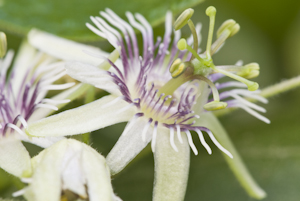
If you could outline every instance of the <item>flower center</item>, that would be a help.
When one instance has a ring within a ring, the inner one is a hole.
[[[196,79],[206,82],[211,88],[214,100],[211,102],[204,105],[205,110],[216,110],[226,108],[228,103],[220,102],[219,94],[217,89],[213,83],[209,78],[209,75],[216,73],[220,73],[239,81],[247,85],[249,91],[254,91],[258,89],[259,85],[255,82],[250,81],[240,76],[251,77],[258,74],[258,65],[249,65],[242,68],[236,68],[236,74],[229,72],[231,69],[218,68],[214,64],[212,58],[212,54],[218,50],[225,41],[225,40],[238,32],[240,27],[234,20],[228,20],[223,23],[217,32],[217,38],[216,43],[212,44],[213,33],[214,29],[216,10],[212,5],[206,9],[206,15],[208,15],[210,19],[208,37],[206,48],[206,51],[202,54],[198,56],[198,40],[194,24],[190,18],[191,18],[194,12],[193,9],[188,9],[179,16],[174,25],[175,30],[179,30],[186,24],[188,24],[194,38],[193,48],[187,44],[186,40],[182,38],[178,41],[177,46],[179,50],[188,50],[192,55],[189,61],[182,62],[180,58],[175,60],[170,68],[170,72],[173,78],[160,88],[158,95],[164,94],[164,97],[168,95],[172,95],[177,88],[188,81]]]

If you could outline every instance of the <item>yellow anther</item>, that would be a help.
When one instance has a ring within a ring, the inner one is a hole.
[[[0,58],[3,58],[5,55],[7,51],[7,43],[6,36],[4,32],[0,32]]]
[[[177,46],[179,50],[183,51],[183,50],[187,49],[187,43],[185,39],[183,38],[181,39],[177,42]]]
[[[182,62],[182,60],[178,58],[173,62],[173,63],[170,68],[169,70],[171,74],[171,75],[173,78],[177,78],[179,76],[184,72],[187,67],[186,63]]]
[[[174,29],[177,30],[181,29],[182,27],[186,25],[188,21],[192,16],[194,12],[194,10],[190,8],[189,8],[185,10],[177,19],[174,24]]]
[[[223,109],[227,107],[227,103],[225,102],[213,101],[211,102],[210,102],[206,104],[203,106],[205,110],[210,111],[216,110]]]
[[[230,32],[229,38],[230,37],[236,34],[240,29],[239,23],[238,25],[235,20],[231,19],[227,20],[220,26],[220,27],[217,32],[217,37],[218,39],[225,30],[229,30]]]
[[[206,10],[206,15],[208,16],[212,16],[216,15],[216,8],[212,6],[209,6]]]

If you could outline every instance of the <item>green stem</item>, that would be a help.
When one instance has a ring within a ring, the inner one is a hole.
[[[227,163],[240,183],[246,191],[250,196],[257,199],[261,199],[265,197],[267,195],[266,194],[255,181],[249,172],[241,158],[236,150],[227,133],[221,124],[218,120],[211,112],[208,112],[201,115],[201,118],[196,121],[196,125],[198,126],[202,126],[206,127],[211,130],[214,135],[221,145],[225,148],[233,155],[233,159],[229,158],[226,154],[222,152],[223,155]]]
[[[270,86],[266,88],[261,91],[260,95],[266,98],[268,98],[284,92],[291,90],[300,86],[300,76],[299,76],[292,78],[288,80],[284,81],[281,82],[272,86]]]

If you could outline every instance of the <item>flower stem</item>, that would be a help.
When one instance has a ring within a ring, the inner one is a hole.
[[[207,112],[202,115],[201,118],[196,121],[196,125],[199,126],[204,126],[211,130],[216,138],[220,143],[223,146],[233,155],[233,159],[229,158],[227,155],[222,152],[227,163],[240,183],[246,191],[250,196],[257,199],[261,199],[265,197],[266,193],[260,187],[253,178],[246,167],[231,141],[227,133],[221,124],[215,116],[211,112]]]

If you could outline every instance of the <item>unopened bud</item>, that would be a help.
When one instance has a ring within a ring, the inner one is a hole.
[[[189,8],[185,10],[177,19],[174,24],[174,29],[177,30],[181,29],[182,27],[186,25],[188,21],[192,16],[194,12],[194,10],[190,8]]]
[[[6,36],[4,32],[0,32],[0,58],[3,58],[5,55],[7,51],[7,43]]]

